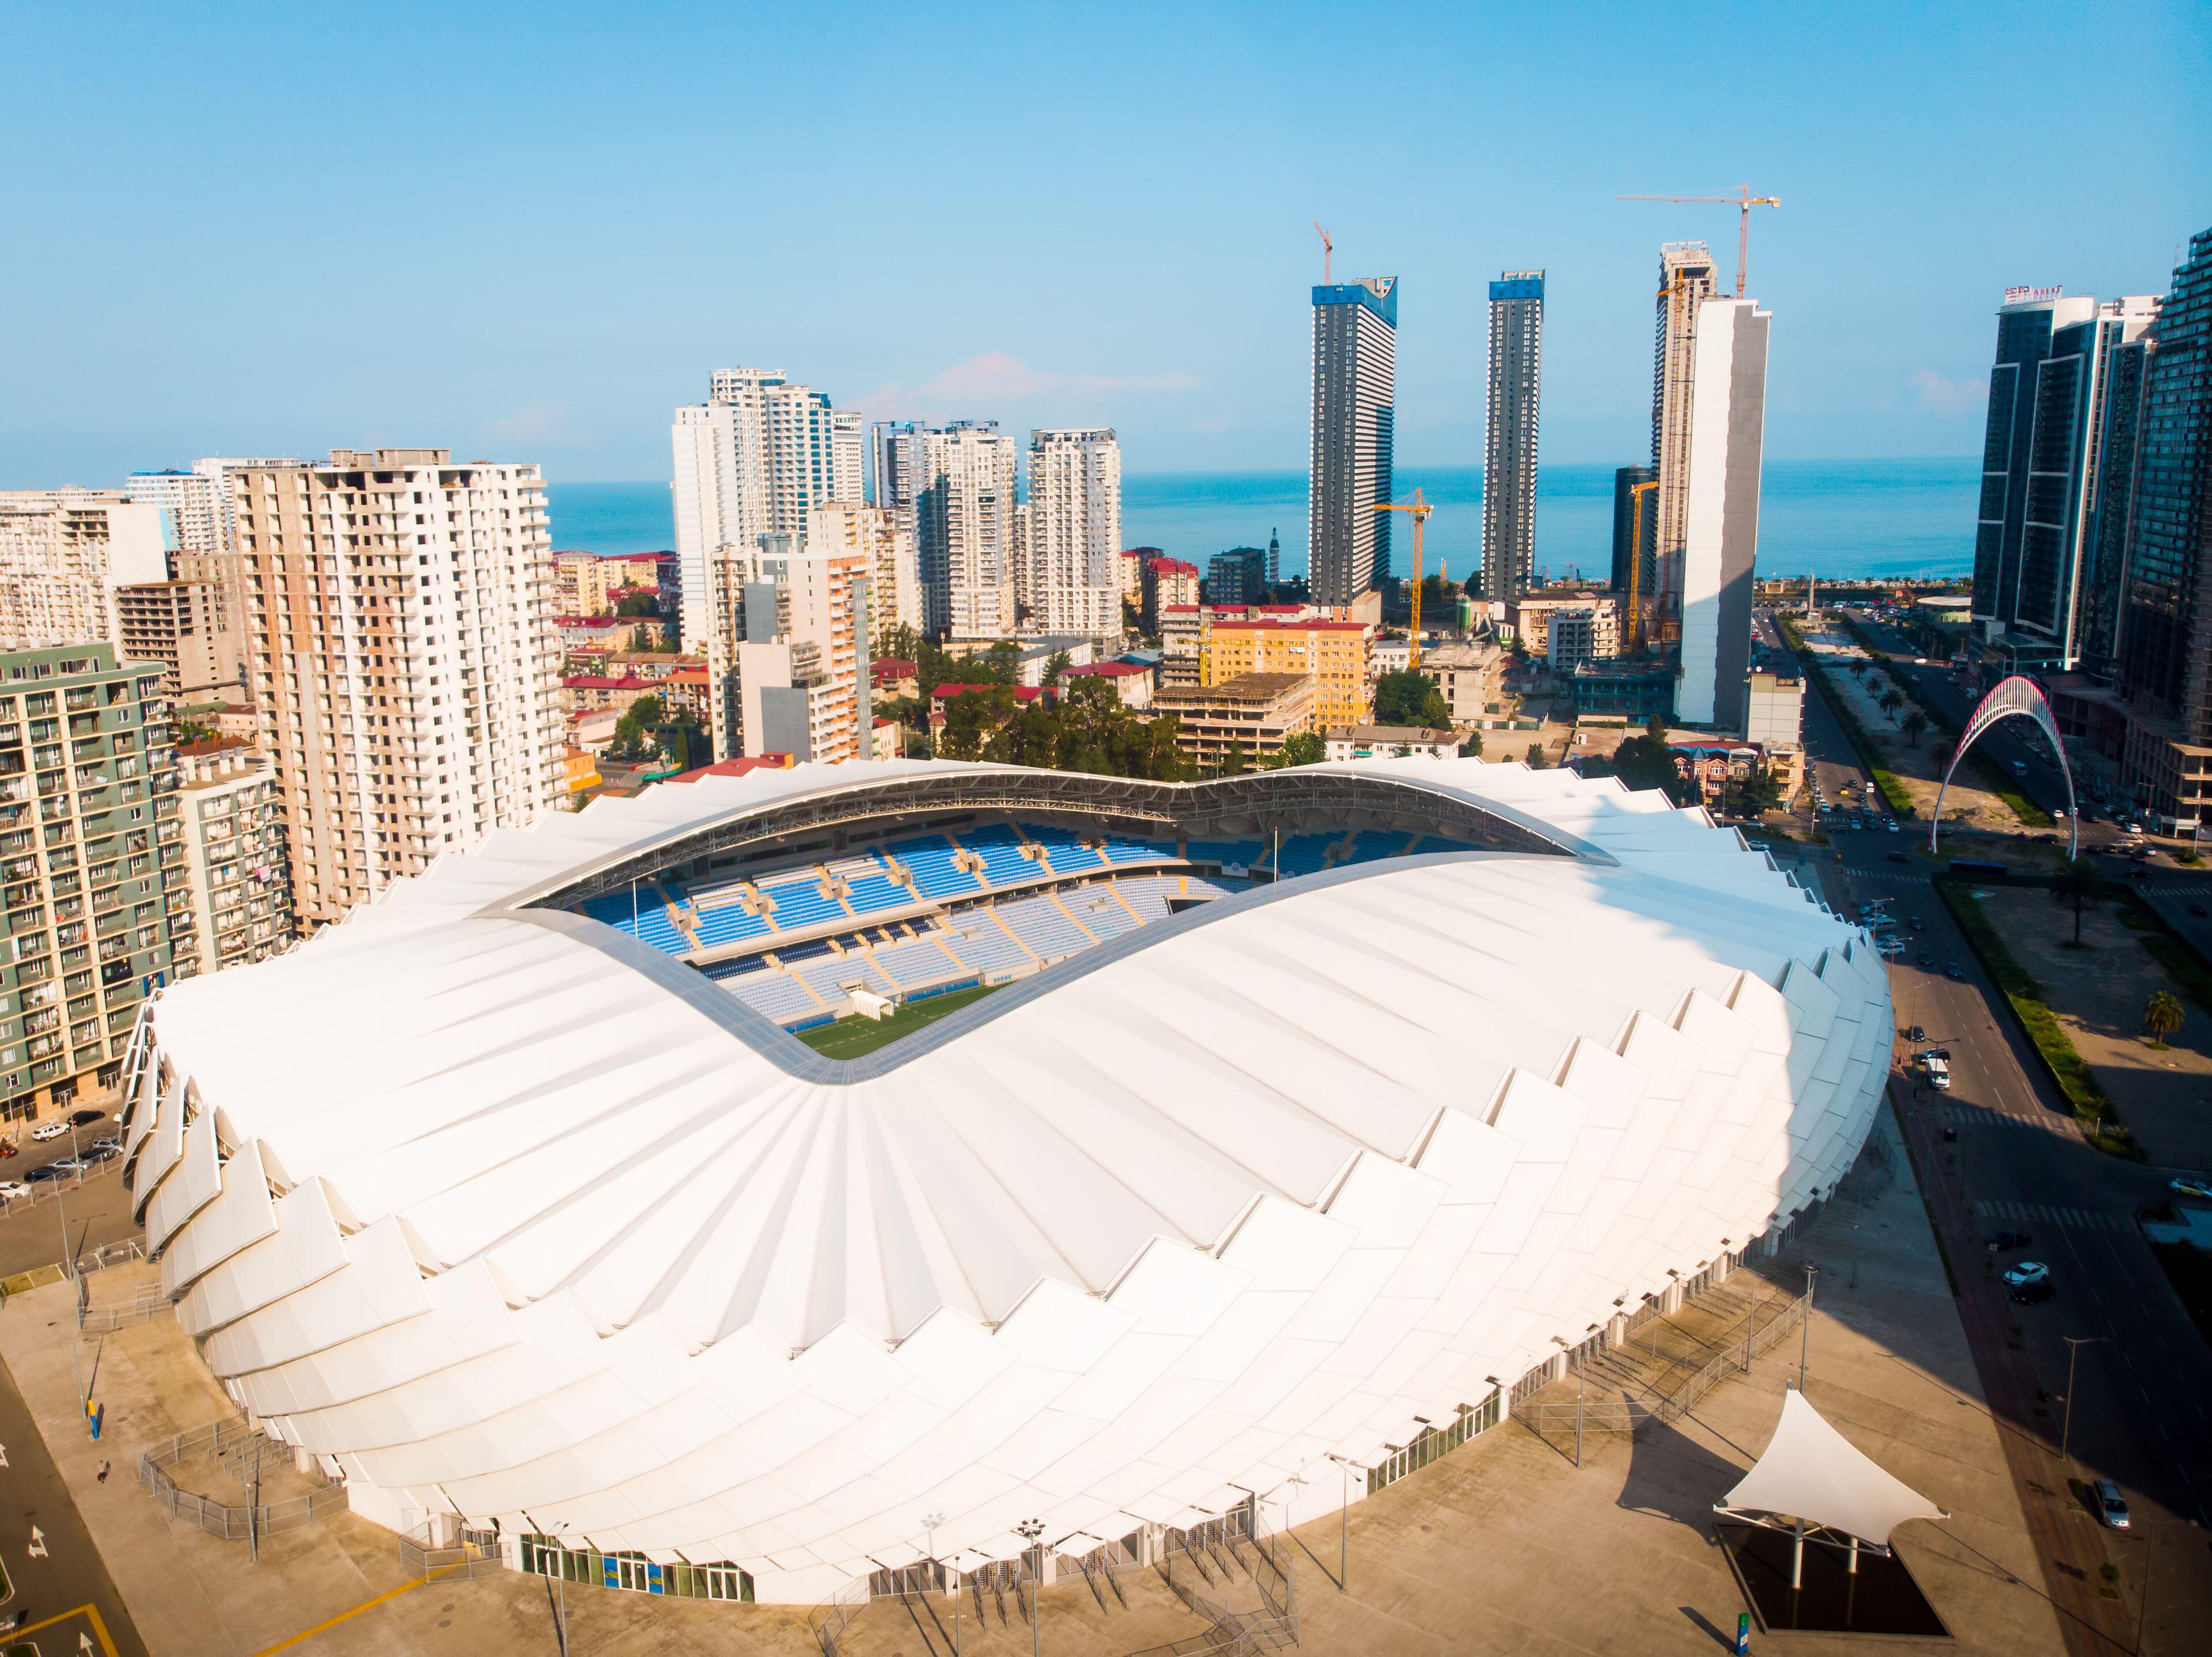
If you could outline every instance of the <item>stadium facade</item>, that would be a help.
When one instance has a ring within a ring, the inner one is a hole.
[[[495,1535],[512,1562],[674,1592],[808,1603],[924,1559],[929,1514],[937,1557],[957,1570],[1018,1556],[1027,1520],[1063,1555],[1258,1504],[1295,1522],[1380,1486],[1419,1445],[1455,1442],[1495,1419],[1516,1387],[1745,1250],[1833,1189],[1869,1130],[1891,1044],[1889,991],[1875,949],[1729,829],[1617,783],[1473,761],[1397,760],[1299,768],[1186,786],[933,762],[809,767],[670,786],[489,837],[278,960],[168,988],[142,1019],[129,1056],[125,1174],[181,1322],[232,1399],[382,1523]],[[833,1059],[792,1034],[852,1009],[978,985],[1006,986],[862,1058]]]

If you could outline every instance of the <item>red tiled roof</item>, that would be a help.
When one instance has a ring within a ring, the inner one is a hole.
[[[1083,676],[1117,677],[1149,674],[1152,670],[1141,665],[1119,662],[1110,662],[1072,667],[1064,671],[1063,677]]]
[[[1316,620],[1261,620],[1217,621],[1214,624],[1216,630],[1294,631],[1324,631],[1363,632],[1367,631],[1367,623]]]
[[[580,616],[556,616],[553,622],[558,628],[587,628],[610,629],[633,625],[641,621],[653,622],[658,618],[643,617]]]
[[[1183,575],[1197,576],[1199,573],[1196,566],[1189,562],[1170,557],[1156,557],[1147,561],[1146,567],[1157,574]]]
[[[940,684],[933,694],[933,699],[941,701],[971,691],[996,689],[1006,687],[980,684]],[[1035,701],[1045,694],[1039,687],[1016,686],[1011,688],[1017,700],[1022,701]]]
[[[563,688],[575,689],[649,689],[664,682],[637,677],[615,678],[599,676],[572,676],[564,677],[562,682]]]
[[[759,768],[790,768],[793,758],[789,753],[769,753],[756,756],[727,759],[681,774],[664,780],[678,783],[690,783],[706,776],[742,776]]]
[[[918,665],[913,661],[896,659],[881,659],[872,665],[872,675],[878,679],[913,677],[918,671]]]

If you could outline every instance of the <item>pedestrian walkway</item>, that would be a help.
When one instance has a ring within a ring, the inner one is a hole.
[[[1978,1200],[1972,1205],[1978,1217],[2013,1224],[2036,1223],[2121,1235],[2133,1229],[2133,1221],[2126,1216],[2039,1204],[1998,1200]]]
[[[2074,1125],[2068,1120],[2046,1112],[2030,1116],[1966,1105],[1947,1105],[1936,1114],[1940,1125],[1948,1127],[1972,1127],[1999,1126],[2036,1130],[2072,1141],[2080,1137]]]

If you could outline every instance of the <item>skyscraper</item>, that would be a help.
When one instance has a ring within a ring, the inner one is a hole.
[[[864,757],[872,730],[869,590],[874,553],[855,532],[873,508],[835,501],[814,509],[805,534],[775,532],[761,536],[742,598],[742,635],[734,652],[739,715],[734,744],[746,756],[782,752],[803,762],[835,763]]]
[[[1656,591],[1656,488],[1637,495],[1638,487],[1657,483],[1656,468],[1649,465],[1632,465],[1616,469],[1614,477],[1611,574],[1610,587],[1622,594],[1624,604],[1633,590],[1638,606],[1649,613]],[[1632,559],[1641,565],[1632,579]]]
[[[1505,272],[1490,285],[1489,376],[1484,479],[1482,570],[1483,593],[1492,600],[1507,600],[1528,585],[1532,571],[1537,472],[1544,272],[1538,270]]]
[[[1026,501],[1023,509],[1017,595],[1025,628],[1049,634],[1098,637],[1119,634],[1121,623],[1120,577],[1116,564],[1121,547],[1121,465],[1116,435],[1109,428],[1031,431]]]
[[[2083,535],[2078,633],[2081,665],[2108,683],[2117,673],[2124,606],[2128,549],[2135,522],[2134,499],[2153,334],[2160,299],[2131,296],[2100,307],[2101,344],[2095,423],[2098,434],[2087,527]]]
[[[2083,554],[2095,545],[2096,484],[2103,434],[2102,404],[2116,349],[2140,339],[2157,313],[2156,300],[2134,297],[2101,306],[2091,296],[2066,297],[2056,289],[2014,288],[1999,310],[1996,357],[1991,373],[1971,614],[1986,638],[2004,646],[2023,665],[2069,670],[2081,659]],[[2117,493],[2112,504],[2115,518],[2126,516],[2124,495]]]
[[[1677,714],[1683,722],[1741,734],[1744,730],[1763,452],[1763,424],[1771,315],[1753,300],[1707,300],[1697,319],[1685,494],[1684,540],[1679,589],[1680,658]]]
[[[1655,570],[1656,591],[1650,608],[1656,641],[1674,641],[1680,637],[1681,561],[1686,529],[1690,440],[1697,333],[1702,306],[1718,292],[1713,260],[1705,243],[1692,242],[1662,245],[1656,310],[1652,426],[1651,464],[1656,474]]]
[[[923,423],[915,421],[875,422],[869,429],[872,459],[869,500],[873,505],[897,512],[911,533],[915,527],[914,513],[917,488],[915,478],[921,468]]]
[[[1318,604],[1347,604],[1376,586],[1390,572],[1389,514],[1375,510],[1391,498],[1395,406],[1395,341],[1398,294],[1397,277],[1373,277],[1313,288],[1314,330],[1309,548],[1310,595]]]
[[[1016,573],[1018,549],[1017,449],[1012,439],[997,432],[995,422],[958,422],[918,433],[914,490],[917,549],[928,629],[939,638],[987,639],[1011,636],[1016,630]]]
[[[446,449],[334,450],[327,462],[242,466],[228,472],[246,592],[257,719],[283,808],[296,913],[307,926],[325,924],[493,829],[525,825],[562,798],[562,744],[555,701],[559,656],[552,621],[553,568],[542,478],[536,464],[454,463]]]
[[[715,758],[736,756],[738,713],[733,677],[742,586],[756,576],[760,536],[774,533],[803,535],[812,507],[833,501],[863,501],[862,428],[857,413],[833,409],[826,395],[788,380],[781,371],[739,367],[713,373],[708,403],[677,409],[672,431],[674,470],[672,486],[682,601],[682,628],[685,647],[708,659],[710,737]]]
[[[1217,605],[1244,605],[1265,602],[1267,595],[1266,553],[1258,548],[1239,547],[1212,555],[1204,582],[1205,602]]]
[[[2212,229],[2194,235],[2154,328],[2140,424],[2119,651],[2119,688],[2129,706],[2123,775],[2164,828],[2185,834],[2200,832],[2212,799],[2212,597],[2205,590],[2212,574]]]

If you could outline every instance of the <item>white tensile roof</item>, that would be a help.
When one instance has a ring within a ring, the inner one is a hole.
[[[612,929],[532,924],[501,907],[718,822],[821,793],[1009,768],[896,762],[711,777],[495,834],[278,960],[166,990],[133,1071],[126,1172],[183,1322],[234,1399],[347,1475],[357,1510],[442,1510],[753,1571],[763,1599],[815,1599],[861,1570],[917,1557],[921,1512],[942,1509],[941,1556],[1010,1557],[1015,1520],[1041,1514],[1060,1535],[1118,1537],[1141,1522],[1181,1524],[1293,1481],[1331,1453],[1366,1463],[1709,1260],[1833,1187],[1866,1133],[1891,1044],[1887,979],[1871,944],[1705,815],[1562,771],[1420,758],[1310,768],[1399,781],[1534,827],[1577,854],[1470,853],[1367,865],[1242,894],[1076,958],[979,1005],[956,1037],[854,1066],[792,1063],[702,1000],[590,936]]]
[[[1750,1471],[1715,1510],[1730,1516],[1782,1515],[1886,1548],[1895,1527],[1912,1519],[1945,1520],[1949,1514],[1894,1477],[1851,1444],[1794,1388],[1785,1393],[1781,1417],[1771,1441]]]

